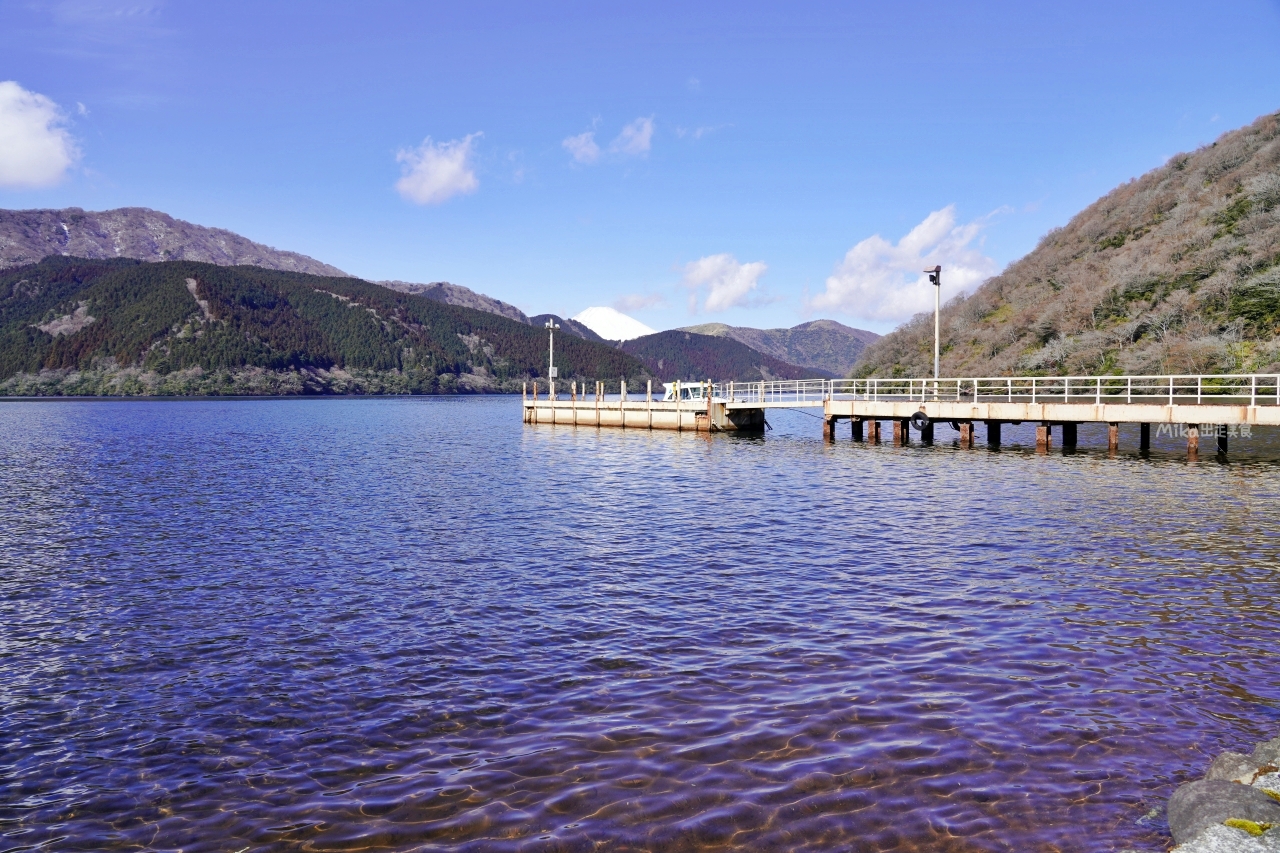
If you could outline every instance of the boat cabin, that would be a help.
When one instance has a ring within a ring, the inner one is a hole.
[[[707,387],[705,383],[697,382],[675,382],[673,383],[663,383],[664,393],[662,400],[666,402],[694,400],[705,400]]]

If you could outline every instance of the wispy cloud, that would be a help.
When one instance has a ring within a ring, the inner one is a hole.
[[[698,141],[705,136],[715,131],[727,126],[728,125],[716,125],[714,126],[703,126],[692,128],[676,127],[675,132],[678,138],[684,138],[688,137]]]
[[[997,262],[981,253],[980,233],[995,213],[963,225],[957,225],[954,204],[931,213],[894,245],[877,234],[864,240],[852,247],[826,282],[825,290],[806,304],[810,310],[835,310],[866,320],[903,321],[918,312],[932,309],[935,294],[927,276],[921,271],[942,264],[944,299],[978,284],[998,271]]]
[[[562,145],[572,156],[575,162],[582,164],[590,164],[595,162],[600,158],[601,150],[594,138],[594,131],[588,131],[577,135],[568,137],[562,141]]]
[[[0,82],[0,186],[23,189],[50,186],[59,182],[80,157],[80,151],[66,126],[66,116],[60,107],[46,96],[26,90],[15,81]]]
[[[395,186],[403,198],[418,204],[439,204],[457,195],[475,192],[479,184],[471,163],[473,142],[483,134],[478,132],[460,139],[435,144],[429,136],[418,148],[400,150],[395,158],[402,166],[402,176]]]
[[[683,284],[692,291],[690,298],[690,311],[696,313],[698,296],[705,288],[706,294],[703,309],[709,311],[719,311],[749,303],[761,277],[768,269],[764,262],[739,263],[731,254],[723,253],[701,258],[685,265]]]
[[[644,156],[651,150],[652,138],[654,131],[654,121],[652,117],[640,117],[626,125],[610,145],[610,151],[628,156]]]
[[[619,311],[626,312],[637,311],[652,308],[661,308],[666,307],[668,301],[660,294],[629,294],[616,299],[612,306]]]

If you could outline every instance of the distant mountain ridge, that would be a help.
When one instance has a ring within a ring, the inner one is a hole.
[[[563,318],[553,314],[540,314],[527,318],[527,322],[536,327],[544,327],[548,320],[553,320],[560,328],[560,333],[569,334],[587,340],[602,343],[611,344],[615,343],[605,339],[584,324],[570,318]]]
[[[749,381],[824,378],[830,375],[825,372],[791,364],[758,351],[743,343],[724,336],[712,336],[679,330],[670,330],[622,342],[620,350],[641,360],[651,372],[664,381],[677,380]]]
[[[732,338],[758,351],[784,362],[825,372],[836,377],[847,376],[867,346],[881,337],[876,333],[846,326],[833,320],[821,319],[802,323],[791,328],[763,329],[730,326],[720,323],[710,323],[686,327],[680,330],[706,335]]]
[[[223,229],[196,225],[148,208],[124,208],[95,212],[73,207],[64,209],[0,210],[0,269],[36,263],[51,255],[71,256],[95,260],[124,257],[150,262],[189,260],[228,266],[241,265],[327,276],[348,276],[346,272],[301,254],[274,249]]]
[[[619,347],[579,320],[544,313],[531,318],[513,305],[449,282],[416,283],[393,280],[372,283],[388,291],[420,297],[436,303],[484,312],[537,329],[554,317],[564,336],[635,352],[651,369],[668,378],[705,378],[749,380],[844,375],[867,340],[877,336],[826,319],[786,329],[763,330],[712,324],[692,328],[693,337],[683,332],[650,334]],[[0,210],[0,270],[38,264],[47,257],[71,257],[95,261],[131,259],[148,263],[183,261],[353,279],[343,270],[301,254],[274,249],[224,229],[196,225],[148,208],[125,208],[96,212],[70,209]],[[43,318],[33,328],[48,332],[60,341],[65,334],[81,332],[79,308],[69,307],[64,317]],[[91,334],[102,334],[101,325]]]
[[[461,286],[446,282],[435,282],[427,284],[418,284],[394,280],[373,282],[389,289],[417,295],[421,295],[438,302],[485,311],[530,325],[530,318],[519,309],[512,305]]]

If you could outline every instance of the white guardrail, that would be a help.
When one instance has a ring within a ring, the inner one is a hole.
[[[1232,375],[1097,376],[1091,377],[1011,377],[932,379],[891,379],[883,378],[714,383],[713,397],[717,402],[786,406],[821,405],[825,400],[982,402],[1116,404],[1280,406],[1280,375]]]

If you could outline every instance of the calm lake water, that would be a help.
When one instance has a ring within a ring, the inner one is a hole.
[[[448,850],[452,851],[719,850],[1167,850],[1162,804],[1177,784],[1202,774],[1213,754],[1280,734],[1280,444],[1265,436],[1234,442],[1232,463],[1188,462],[1172,441],[1149,457],[1106,458],[1104,432],[1081,429],[1082,453],[960,450],[951,445],[901,448],[820,442],[820,421],[797,412],[769,414],[774,430],[759,438],[522,425],[518,398],[464,399],[0,403],[0,850]]]

